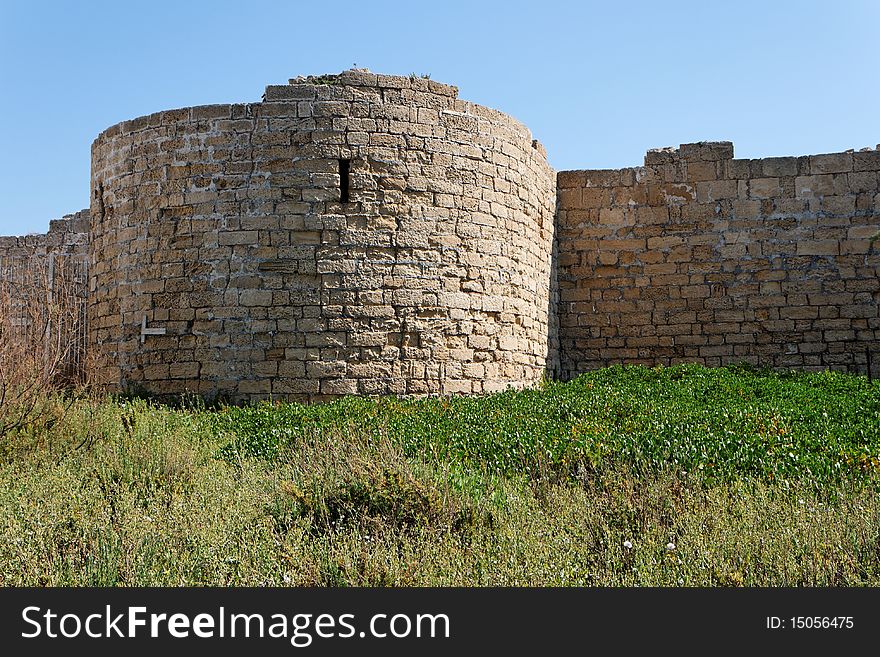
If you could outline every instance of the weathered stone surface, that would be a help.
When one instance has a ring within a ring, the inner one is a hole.
[[[560,192],[557,216],[560,374],[568,378],[586,369],[618,363],[673,364],[687,361],[716,365],[744,360],[776,367],[839,367],[844,361],[851,370],[865,372],[865,348],[880,343],[879,285],[880,251],[870,239],[880,234],[880,209],[876,151],[758,160],[728,160],[716,162],[703,144],[648,152],[644,171],[621,182],[634,188],[628,193],[616,191],[605,205],[584,201],[594,171],[559,172]],[[667,214],[653,215],[659,206],[668,206]],[[871,290],[856,300],[852,290]],[[615,172],[601,171],[602,177],[613,178]]]
[[[160,113],[107,129],[93,144],[91,258],[112,264],[95,270],[92,278],[91,339],[99,362],[95,372],[110,388],[170,379],[163,392],[209,389],[238,401],[271,396],[316,401],[343,394],[408,394],[483,390],[485,383],[500,386],[533,384],[553,367],[551,263],[556,195],[555,174],[526,128],[505,114],[458,100],[456,88],[423,79],[391,77],[354,69],[337,76],[318,76],[267,87],[263,102]],[[141,339],[136,325],[144,315],[151,327],[166,327],[166,337]],[[341,160],[347,161],[348,193],[343,199]],[[170,322],[171,314],[191,312],[195,321]],[[202,302],[215,294],[217,306]],[[161,367],[176,363],[167,376]]]
[[[268,86],[262,103],[197,107],[152,114],[108,128],[93,142],[91,209],[52,223],[48,234],[0,239],[0,263],[59,254],[89,255],[89,373],[107,389],[138,385],[160,394],[219,394],[237,401],[274,398],[320,401],[347,394],[437,394],[482,393],[537,383],[547,372],[565,377],[611,363],[671,364],[692,361],[712,366],[741,360],[778,367],[845,367],[864,372],[864,347],[880,342],[880,248],[880,151],[734,161],[731,142],[702,142],[649,151],[642,168],[552,172],[542,148],[523,125],[500,112],[459,100],[456,88],[428,80],[352,71]]]

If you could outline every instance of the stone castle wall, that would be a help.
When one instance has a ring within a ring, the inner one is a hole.
[[[88,264],[90,213],[88,209],[50,221],[48,233],[22,236],[0,236],[0,290],[16,300],[19,307],[31,303],[30,298],[39,291],[46,292],[55,291],[76,297],[78,305],[85,307],[85,300],[88,295]]]
[[[90,211],[82,211],[51,221],[48,233],[14,237],[0,237],[0,342],[8,340],[15,344],[33,345],[44,341],[49,333],[65,336],[61,349],[53,352],[59,359],[59,374],[69,380],[80,381],[84,372],[87,350],[88,256]]]
[[[50,254],[75,256],[84,258],[88,256],[89,234],[89,210],[85,209],[70,215],[66,215],[60,219],[51,220],[49,231],[43,234],[34,234],[23,236],[0,236],[0,258],[7,258],[26,259],[46,256]]]
[[[537,383],[546,374],[568,378],[589,369],[616,363],[667,364],[689,361],[713,365],[743,361],[778,367],[866,370],[866,350],[880,344],[880,190],[880,150],[745,161],[734,159],[730,142],[705,142],[649,152],[641,168],[554,172],[526,127],[505,114],[458,99],[456,88],[420,78],[385,76],[354,70],[267,87],[261,103],[202,106],[161,112],[115,125],[99,135],[92,147],[91,208],[53,223],[48,235],[0,239],[0,260],[22,262],[51,253],[89,257],[88,334],[90,378],[109,390],[140,389],[163,396],[191,392],[243,401],[269,397],[317,401],[348,394],[480,393]]]
[[[208,106],[162,112],[114,126],[97,137],[92,150],[92,253],[91,344],[101,362],[99,376],[110,388],[140,386],[160,395],[191,391],[243,400],[267,397],[319,400],[345,394],[484,392],[539,382],[551,361],[551,269],[556,181],[542,148],[523,125],[499,112],[457,99],[457,89],[430,81],[350,71],[335,77],[291,81],[291,85],[268,86],[263,103]]]
[[[588,369],[616,363],[669,364],[691,360],[709,365],[744,361],[776,367],[834,368],[865,372],[866,349],[880,343],[880,246],[870,239],[880,232],[880,150],[754,160],[733,159],[732,143],[683,144],[679,150],[648,151],[644,166],[619,170],[560,172],[557,226],[561,374],[567,377]]]

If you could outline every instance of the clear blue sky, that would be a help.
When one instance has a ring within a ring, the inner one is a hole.
[[[462,98],[501,109],[526,123],[547,148],[552,166],[558,169],[618,167],[640,164],[646,149],[706,139],[734,141],[738,158],[840,151],[880,143],[880,4],[877,0],[684,2],[628,2],[481,1],[387,2],[376,0],[309,2],[267,2],[259,0],[62,2],[0,0],[0,184],[2,191],[0,235],[46,230],[48,220],[88,206],[90,143],[101,130],[117,122],[159,110],[200,104],[259,101],[265,85],[300,75],[337,72],[355,65],[386,74],[430,74],[433,79],[459,86]]]

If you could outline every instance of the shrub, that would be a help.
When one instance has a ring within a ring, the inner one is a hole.
[[[75,278],[73,269],[62,262],[52,268],[42,262],[17,264],[10,260],[0,267],[0,446],[6,451],[16,446],[11,442],[12,436],[39,438],[43,429],[48,429],[62,418],[72,402],[73,396],[65,393],[84,385],[81,343],[84,336],[84,308],[80,295],[82,282]]]
[[[491,512],[482,512],[461,492],[453,489],[447,476],[441,481],[426,465],[408,460],[390,441],[380,438],[373,441],[364,436],[352,437],[331,433],[329,437],[315,438],[297,444],[293,477],[281,482],[278,494],[270,511],[283,533],[298,521],[304,521],[311,532],[325,534],[352,527],[364,529],[401,531],[458,532],[480,524],[491,524]]]

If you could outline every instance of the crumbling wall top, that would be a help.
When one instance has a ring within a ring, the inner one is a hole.
[[[647,151],[644,160],[646,166],[666,164],[679,160],[692,161],[716,161],[734,159],[734,147],[731,141],[702,141],[700,142],[681,144],[679,148],[667,147],[651,149]]]

